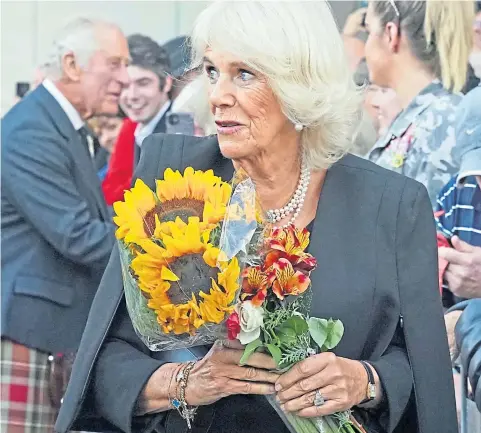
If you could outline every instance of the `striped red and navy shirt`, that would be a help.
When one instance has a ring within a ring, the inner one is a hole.
[[[470,176],[465,179],[463,186],[457,186],[457,177],[455,177],[442,189],[438,196],[437,203],[437,208],[435,215],[438,231],[449,241],[452,237],[456,235],[462,240],[472,245],[481,247],[481,190],[474,176]],[[442,293],[443,303],[445,307],[450,307],[463,299],[455,297],[450,291],[445,281],[442,285]]]
[[[464,241],[472,245],[481,247],[481,190],[478,185],[474,176],[470,176],[465,179],[463,186],[457,186],[457,180],[455,176],[440,192],[437,200],[436,219],[438,231],[448,239],[456,235]]]

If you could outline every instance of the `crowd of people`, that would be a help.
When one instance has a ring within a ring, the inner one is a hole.
[[[39,433],[79,431],[183,433],[187,425],[171,406],[170,396],[173,373],[194,355],[189,404],[197,408],[194,432],[285,432],[283,422],[260,394],[275,394],[288,410],[302,411],[315,390],[323,393],[327,403],[316,408],[318,416],[355,407],[368,432],[455,432],[457,423],[471,433],[481,424],[481,1],[370,1],[368,7],[353,11],[340,32],[326,2],[276,2],[266,6],[259,2],[215,2],[200,15],[192,35],[176,37],[162,45],[143,33],[127,36],[114,24],[81,18],[67,25],[53,43],[48,58],[36,70],[36,84],[1,120],[1,245],[2,249],[1,392],[0,427],[4,433]],[[238,367],[240,348],[221,343],[184,352],[150,352],[135,335],[125,306],[112,207],[139,176],[151,187],[167,167],[210,169],[227,181],[239,165],[253,177],[264,209],[282,207],[294,192],[303,163],[311,168],[310,185],[295,224],[310,230],[313,247],[325,264],[315,271],[313,281],[333,293],[314,292],[313,310],[344,319],[347,343],[331,356],[301,367],[291,387],[274,372],[269,356],[258,353],[247,367]],[[363,392],[371,384],[378,392],[366,401]],[[241,131],[231,135],[231,123]]]

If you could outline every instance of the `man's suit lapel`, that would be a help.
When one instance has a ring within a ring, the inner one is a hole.
[[[172,104],[171,102],[167,110],[161,118],[155,127],[153,131],[153,133],[165,133],[166,131],[166,118],[171,108]],[[140,160],[141,152],[141,146],[138,146],[136,142],[134,140],[134,163],[136,168]]]
[[[172,105],[171,101],[167,110],[161,118],[155,127],[153,133],[165,133],[166,131],[166,119],[171,109]]]
[[[90,193],[90,197],[98,210],[101,218],[108,221],[110,218],[101,189],[99,180],[95,170],[94,163],[90,156],[89,151],[85,146],[81,139],[79,132],[75,130],[67,115],[55,99],[43,86],[39,86],[34,93],[35,97],[39,103],[45,110],[51,121],[55,125],[59,132],[67,141],[65,144],[65,150],[71,153],[72,157],[81,173],[83,182],[87,186]]]

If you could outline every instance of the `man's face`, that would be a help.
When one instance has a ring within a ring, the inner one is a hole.
[[[167,79],[163,88],[161,88],[159,77],[152,71],[133,65],[128,67],[128,73],[130,80],[129,84],[123,91],[121,97],[121,107],[130,119],[141,124],[145,124],[152,120],[169,98],[168,93],[170,89],[170,78]]]
[[[122,33],[117,29],[112,27],[104,28],[98,30],[98,35],[100,48],[91,58],[87,67],[81,72],[79,83],[82,92],[84,109],[89,116],[105,114],[110,115],[116,114],[118,111],[120,96],[123,88],[128,85],[128,78],[127,67],[129,59],[129,53],[127,41]]]

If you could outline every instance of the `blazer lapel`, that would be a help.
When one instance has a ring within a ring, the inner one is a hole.
[[[102,192],[99,179],[94,168],[94,164],[87,149],[81,139],[79,132],[75,130],[68,117],[53,96],[41,85],[36,89],[32,95],[40,104],[44,108],[52,123],[66,140],[65,145],[65,149],[70,152],[75,163],[82,175],[82,181],[89,191],[91,200],[95,205],[99,212],[99,214],[103,220],[109,220],[110,218]]]
[[[101,188],[100,182],[97,174],[94,160],[91,157],[88,150],[82,141],[78,132],[76,130],[71,136],[68,144],[75,160],[78,168],[82,175],[83,181],[90,191],[94,201],[102,219],[106,221],[110,219],[110,216],[108,212]]]
[[[171,109],[172,105],[172,103],[170,103],[166,111],[157,124],[154,129],[153,133],[162,133],[166,132],[166,118]]]
[[[369,248],[370,233],[359,234],[356,207],[350,194],[355,190],[355,186],[349,184],[349,177],[341,166],[336,164],[328,170],[319,203],[311,234],[309,251],[317,260],[318,266],[311,276],[313,294],[311,308],[311,317],[340,319],[343,323],[345,330],[344,336],[335,352],[344,357],[355,357],[361,354],[370,328],[371,318],[364,314],[353,314],[353,305],[362,305],[361,311],[369,310],[367,303],[372,302],[373,297],[375,272],[371,269],[373,261],[371,255],[375,248]],[[363,254],[359,254],[360,247],[367,251]]]

